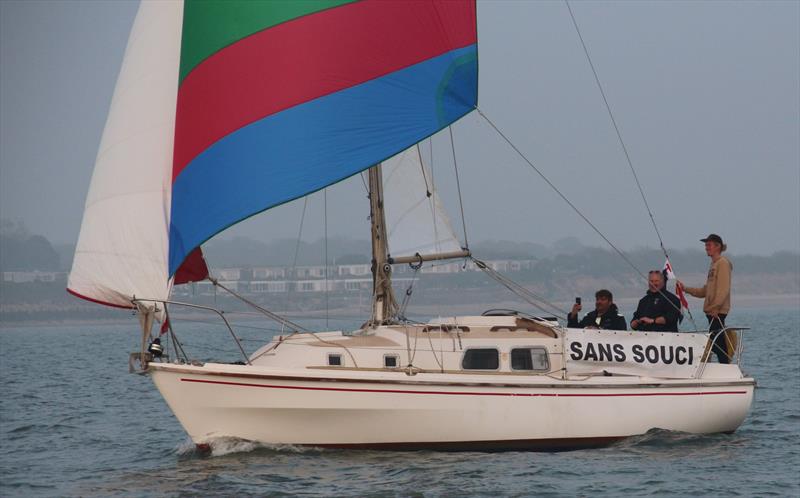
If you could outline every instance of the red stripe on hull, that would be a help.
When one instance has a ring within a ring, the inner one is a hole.
[[[747,391],[712,391],[690,392],[638,393],[514,393],[482,392],[438,391],[396,390],[318,387],[274,385],[207,380],[199,379],[181,378],[181,382],[187,382],[213,384],[246,387],[252,387],[278,389],[325,391],[350,392],[381,393],[442,395],[502,396],[507,397],[634,397],[657,396],[687,396],[741,394],[747,394]]]
[[[374,1],[358,2],[311,15],[259,32],[214,54],[193,70],[182,83],[178,93],[173,181],[191,160],[219,139],[253,122],[291,107],[368,81],[456,49],[474,44],[477,40],[475,3],[439,0],[419,2]],[[449,22],[443,26],[442,19]]]

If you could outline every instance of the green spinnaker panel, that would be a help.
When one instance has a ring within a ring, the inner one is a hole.
[[[355,0],[186,0],[184,10],[180,71],[180,82],[184,79],[194,67],[219,50],[254,33],[296,18],[352,2]]]

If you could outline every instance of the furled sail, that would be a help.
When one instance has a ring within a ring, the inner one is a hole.
[[[169,234],[169,268],[172,275],[191,251],[218,232],[251,215],[330,185],[391,157],[470,112],[477,104],[477,51],[475,2],[436,0],[421,2],[367,0],[356,2],[192,2],[185,5],[181,59],[181,80],[178,93],[171,223]]]
[[[382,163],[383,169],[383,196],[388,239],[389,253],[392,257],[453,253],[461,251],[461,244],[452,227],[449,217],[444,209],[435,189],[431,173],[421,160],[419,146],[416,145]]]
[[[170,286],[167,262],[171,191],[171,170],[175,113],[175,102],[180,54],[180,39],[183,4],[178,2],[142,2],[132,29],[110,108],[85,205],[85,210],[67,290],[80,297],[112,306],[132,307],[131,298],[168,299]]]

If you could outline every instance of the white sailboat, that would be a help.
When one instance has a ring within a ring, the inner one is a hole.
[[[138,309],[142,333],[139,361],[193,441],[199,445],[230,437],[266,443],[349,448],[466,450],[563,449],[600,446],[656,428],[695,433],[733,432],[744,420],[752,403],[755,380],[744,375],[737,364],[710,364],[705,356],[709,333],[653,333],[568,329],[555,319],[508,312],[447,317],[420,324],[406,319],[395,300],[391,283],[392,265],[471,256],[462,247],[426,175],[417,143],[467,113],[477,103],[475,9],[471,2],[346,2],[276,21],[273,29],[255,29],[239,40],[268,52],[276,41],[257,37],[298,35],[305,55],[331,52],[339,37],[353,36],[353,45],[393,58],[407,55],[408,46],[382,40],[390,27],[418,41],[420,28],[434,49],[398,65],[387,77],[380,70],[338,90],[344,97],[322,91],[316,97],[249,122],[206,143],[187,164],[179,164],[187,140],[183,130],[205,120],[193,106],[228,101],[206,88],[200,100],[191,101],[207,70],[239,61],[231,53],[240,44],[224,39],[224,49],[199,58],[197,67],[183,70],[198,12],[185,13],[183,2],[143,2],[134,25],[100,149],[69,284],[71,293],[100,303]],[[207,276],[198,245],[234,222],[275,205],[312,192],[368,167],[374,286],[372,314],[357,331],[310,332],[300,330],[277,337],[236,364],[198,362],[186,357],[161,362],[147,351],[155,321],[165,320],[173,284]],[[234,146],[257,147],[242,156],[243,169],[269,155],[271,178],[283,178],[281,185],[240,185],[242,196],[228,195],[237,183],[195,187],[198,178],[215,179],[209,165],[220,159],[226,168],[239,168]],[[302,161],[273,150],[317,139],[331,149],[328,155],[310,154],[307,175]],[[308,35],[307,22],[329,27],[332,23],[387,23],[374,29],[382,38],[371,39],[369,28]],[[297,121],[318,112],[335,113],[329,120]],[[220,195],[204,205],[203,189],[216,189]],[[321,71],[318,78],[339,82],[345,76]],[[291,129],[270,143],[277,123]],[[290,94],[295,87],[288,84],[275,91]],[[193,121],[181,120],[188,107]],[[331,157],[322,170],[315,162]],[[251,195],[265,201],[249,205]],[[252,142],[247,132],[265,141]],[[362,145],[350,147],[355,135]]]

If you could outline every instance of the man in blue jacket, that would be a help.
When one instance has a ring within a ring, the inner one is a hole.
[[[683,318],[680,312],[681,306],[679,298],[666,289],[664,274],[658,270],[649,271],[648,282],[648,290],[645,296],[641,299],[630,323],[632,329],[642,331],[657,331],[661,332],[668,331],[676,332],[678,328],[678,322]]]
[[[595,310],[588,313],[582,320],[578,321],[577,316],[582,307],[581,304],[574,304],[572,310],[568,316],[568,327],[573,328],[593,328],[613,330],[627,330],[627,324],[624,316],[620,315],[617,307],[613,302],[613,296],[611,292],[605,289],[601,289],[595,293],[596,301],[596,306]]]

